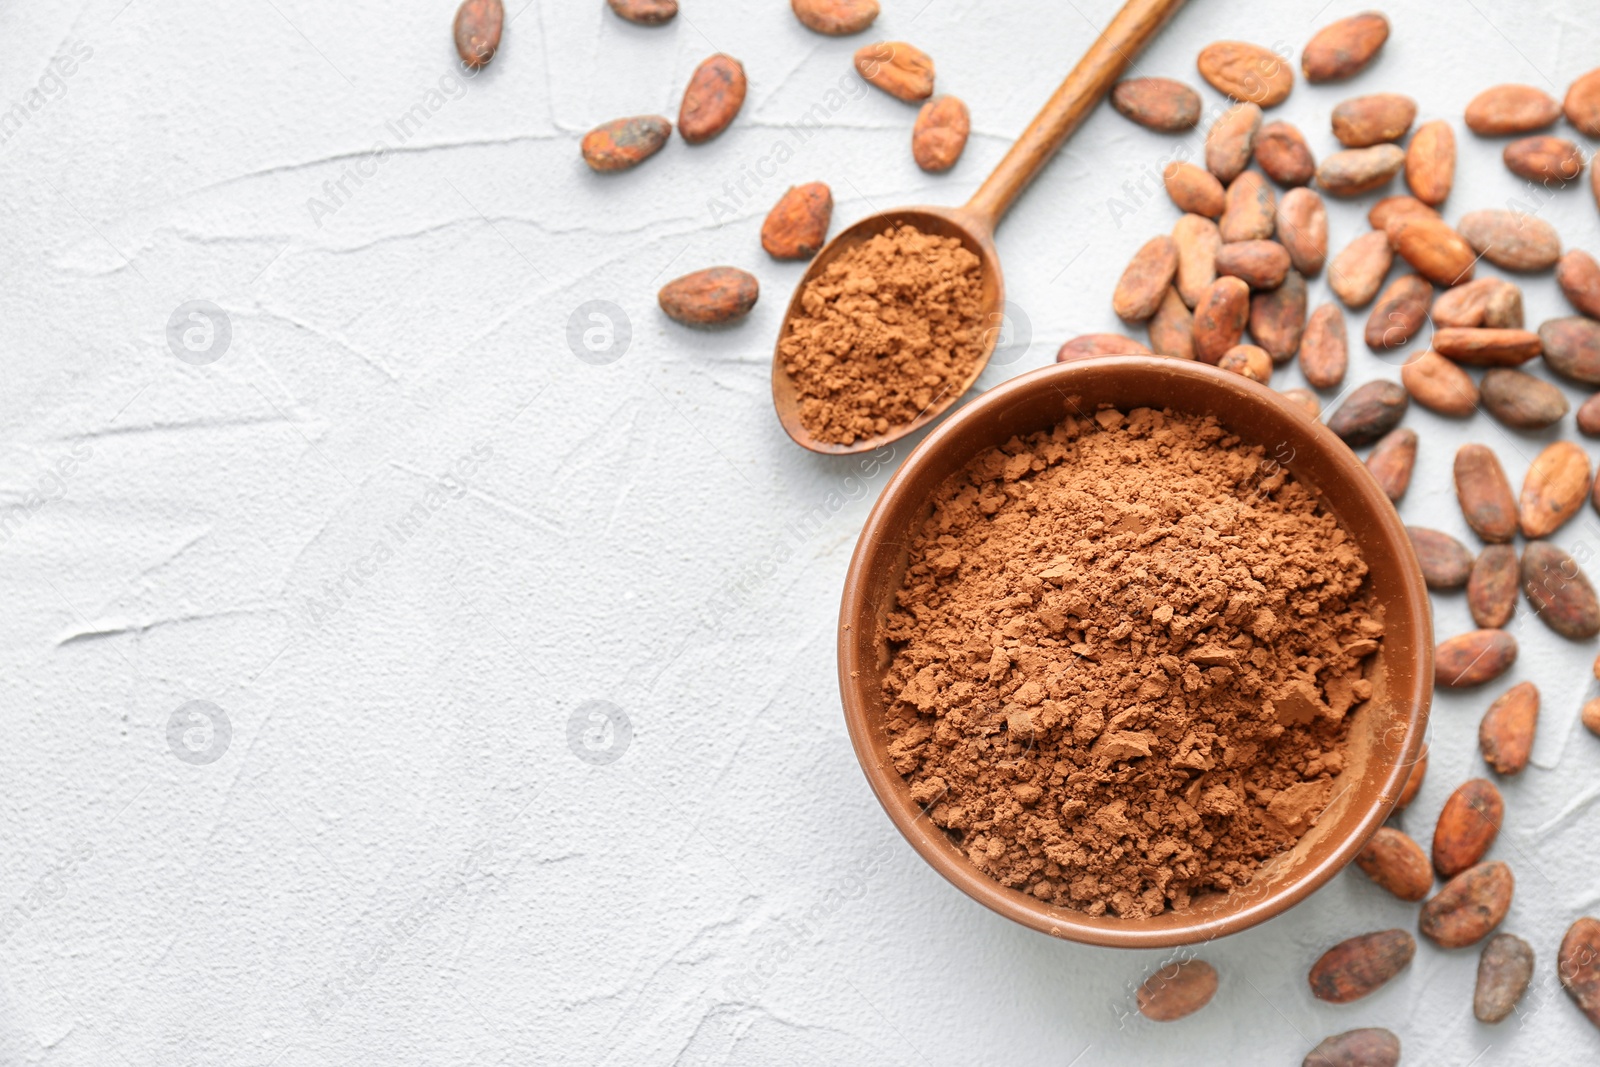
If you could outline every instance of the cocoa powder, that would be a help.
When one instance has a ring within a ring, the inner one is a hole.
[[[930,407],[961,393],[984,351],[981,324],[982,277],[980,260],[956,238],[932,235],[902,224],[844,251],[803,288],[799,306],[778,346],[784,365],[800,397],[800,419],[810,434],[821,440],[845,445],[912,421]]]
[[[1293,846],[1335,795],[1352,708],[1372,695],[1362,667],[1380,641],[1384,624],[1364,585],[1367,567],[1357,547],[1317,498],[1260,446],[1244,443],[1212,419],[1156,411],[1103,409],[980,455],[936,492],[931,514],[910,544],[906,577],[884,631],[892,652],[883,685],[891,757],[916,800],[977,867],[1003,884],[1090,915],[1149,916],[1249,883],[1263,862]]]

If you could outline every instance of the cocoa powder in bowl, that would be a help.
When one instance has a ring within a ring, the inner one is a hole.
[[[1360,551],[1314,492],[1259,446],[1244,443],[1209,417],[1106,408],[981,454],[943,484],[911,542],[896,608],[883,623],[891,654],[882,684],[890,757],[914,799],[979,870],[1042,901],[1094,915],[1145,918],[1249,883],[1263,863],[1293,847],[1337,794],[1353,709],[1373,694],[1367,671],[1385,630]]]

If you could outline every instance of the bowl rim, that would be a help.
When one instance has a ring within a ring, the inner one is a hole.
[[[842,594],[837,649],[840,690],[848,732],[858,762],[882,808],[918,855],[956,888],[996,913],[1052,937],[1105,947],[1156,948],[1191,945],[1242,931],[1279,915],[1311,895],[1350,862],[1391,813],[1423,743],[1432,696],[1433,650],[1430,601],[1403,521],[1364,464],[1344,441],[1271,388],[1206,364],[1161,356],[1095,356],[1049,365],[1010,378],[955,411],[918,444],[885,484],[863,527],[849,565]],[[1363,546],[1381,545],[1409,560],[1396,602],[1414,622],[1421,638],[1413,651],[1415,678],[1410,690],[1393,695],[1396,709],[1408,709],[1402,753],[1370,800],[1355,829],[1314,860],[1309,856],[1296,876],[1237,911],[1183,925],[1142,928],[1140,921],[1092,917],[1041,902],[999,884],[948,847],[943,832],[901,802],[908,788],[899,774],[876,758],[866,688],[877,683],[881,670],[857,656],[858,638],[851,626],[874,615],[868,560],[883,541],[903,535],[887,528],[889,513],[920,479],[919,473],[950,447],[961,427],[1026,394],[1047,390],[1066,396],[1073,379],[1109,366],[1168,378],[1207,377],[1253,402],[1285,411],[1308,424],[1312,441],[1351,482],[1377,520],[1374,528],[1356,533]]]

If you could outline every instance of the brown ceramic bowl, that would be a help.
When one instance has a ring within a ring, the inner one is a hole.
[[[861,534],[845,583],[839,642],[839,673],[846,719],[856,754],[877,797],[899,830],[928,863],[970,897],[1008,918],[1056,937],[1105,946],[1147,948],[1192,944],[1239,931],[1278,915],[1311,894],[1351,861],[1392,810],[1422,745],[1432,689],[1433,649],[1428,596],[1407,533],[1392,505],[1348,446],[1275,392],[1237,375],[1198,363],[1153,357],[1115,356],[1057,364],[1011,379],[966,406],[921,442],[886,486]],[[999,884],[973,867],[946,835],[925,817],[888,759],[880,683],[889,654],[880,629],[902,580],[910,537],[931,512],[930,500],[937,487],[979,453],[1019,435],[1050,428],[1071,410],[1093,411],[1102,402],[1124,409],[1147,406],[1216,417],[1227,429],[1279,456],[1292,449],[1287,465],[1296,478],[1315,488],[1365,554],[1372,591],[1385,610],[1386,635],[1370,671],[1375,695],[1351,713],[1349,760],[1333,803],[1293,849],[1273,859],[1242,890],[1197,898],[1187,910],[1145,919],[1094,917],[1048,904]]]

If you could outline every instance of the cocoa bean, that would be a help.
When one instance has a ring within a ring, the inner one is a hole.
[[[861,32],[872,25],[879,13],[879,0],[791,0],[792,8],[799,21],[812,31],[831,36],[844,36]]]
[[[1326,951],[1312,967],[1308,977],[1313,995],[1321,1000],[1334,1003],[1348,1003],[1369,995],[1385,984],[1409,964],[1416,951],[1416,940],[1405,930],[1391,929],[1357,936],[1343,941]]]
[[[1216,280],[1215,261],[1216,254],[1222,243],[1218,225],[1211,220],[1195,214],[1185,214],[1174,225],[1172,236],[1178,259],[1176,277],[1178,290],[1186,305],[1193,309],[1207,288]]]
[[[1600,323],[1578,315],[1550,320],[1542,324],[1538,333],[1543,357],[1547,366],[1561,376],[1591,386],[1600,385]]]
[[[1592,319],[1600,318],[1600,262],[1587,252],[1580,250],[1571,250],[1561,257],[1556,268],[1556,279],[1568,301],[1582,314]]]
[[[1532,86],[1515,84],[1502,84],[1483,91],[1468,104],[1465,114],[1466,126],[1479,135],[1490,136],[1531,132],[1553,124],[1561,114],[1561,105],[1546,93]]]
[[[1287,249],[1275,241],[1260,239],[1243,239],[1230,242],[1226,240],[1216,255],[1216,268],[1219,276],[1233,276],[1244,280],[1252,289],[1267,290],[1281,285],[1290,268],[1290,257]],[[1223,221],[1226,226],[1228,216]]]
[[[1600,436],[1600,393],[1596,393],[1586,400],[1579,408],[1576,414],[1576,423],[1580,432],[1591,437]]]
[[[1177,265],[1176,250],[1170,237],[1162,235],[1151,239],[1139,249],[1125,269],[1113,293],[1113,311],[1126,322],[1139,322],[1152,318],[1175,277]]]
[[[1328,221],[1326,207],[1320,195],[1310,189],[1301,187],[1292,189],[1284,195],[1278,206],[1275,229],[1278,239],[1289,252],[1294,269],[1307,276],[1314,276],[1322,270],[1328,251]]]
[[[944,95],[929,100],[921,107],[913,129],[912,147],[914,160],[925,172],[938,173],[951,169],[962,155],[970,132],[970,115],[964,102],[955,96]]]
[[[1377,293],[1392,264],[1393,253],[1386,234],[1380,231],[1359,235],[1337,255],[1329,266],[1329,285],[1346,307],[1359,308],[1370,302]]]
[[[1524,213],[1500,209],[1485,209],[1466,213],[1459,219],[1456,229],[1474,250],[1496,265],[1513,271],[1534,271],[1547,269],[1556,263],[1561,253],[1561,242],[1553,226],[1544,220]]]
[[[1515,661],[1517,650],[1516,638],[1502,630],[1481,629],[1447,639],[1435,648],[1435,685],[1449,688],[1467,688],[1486,683],[1503,674]]]
[[[1406,216],[1418,215],[1433,219],[1441,219],[1440,214],[1432,207],[1414,196],[1402,194],[1396,194],[1381,198],[1368,212],[1367,218],[1373,229],[1387,231],[1390,222]]]
[[[1379,440],[1365,462],[1370,472],[1391,501],[1398,502],[1404,495],[1410,483],[1415,464],[1418,439],[1415,431],[1403,427],[1392,431]]]
[[[1570,441],[1557,441],[1546,447],[1534,460],[1525,476],[1519,499],[1519,525],[1523,535],[1531,540],[1547,537],[1576,515],[1588,495],[1591,473],[1587,455],[1582,448]]]
[[[1149,355],[1153,354],[1146,346],[1138,341],[1119,334],[1096,333],[1077,336],[1064,343],[1058,351],[1055,361],[1060,362],[1105,355]]]
[[[672,128],[670,121],[660,116],[639,116],[612,121],[592,130],[581,141],[581,153],[586,163],[597,172],[613,172],[631,169],[655,154],[665,145]]]
[[[1466,585],[1474,565],[1474,558],[1470,550],[1458,540],[1443,532],[1423,527],[1408,526],[1407,530],[1425,582],[1430,590],[1455,590]]]
[[[1600,696],[1586,701],[1581,710],[1581,723],[1592,733],[1600,737]]]
[[[1409,401],[1406,393],[1398,384],[1384,380],[1373,380],[1354,389],[1328,419],[1327,428],[1353,448],[1371,444],[1395,428],[1405,413]]]
[[[1168,286],[1154,317],[1150,320],[1148,328],[1151,348],[1158,354],[1176,358],[1191,360],[1195,359],[1192,314],[1175,288]]]
[[[1381,144],[1366,148],[1348,149],[1333,154],[1322,161],[1317,170],[1317,182],[1328,192],[1335,196],[1348,197],[1360,195],[1378,188],[1390,181],[1404,164],[1405,154],[1400,148],[1392,144]]]
[[[1162,77],[1144,77],[1120,81],[1113,89],[1110,96],[1113,107],[1123,116],[1144,127],[1163,133],[1180,133],[1196,126],[1201,115],[1202,101],[1198,92],[1182,82]]]
[[[1215,365],[1227,351],[1239,342],[1247,322],[1249,310],[1249,288],[1243,280],[1233,277],[1219,277],[1203,292],[1194,308],[1194,335],[1196,356],[1201,361]]]
[[[1578,145],[1567,139],[1544,135],[1519,139],[1506,146],[1503,152],[1503,159],[1508,169],[1529,181],[1560,185],[1578,177],[1583,172],[1584,156]]]
[[[713,267],[686,275],[666,284],[657,295],[662,310],[671,318],[685,325],[700,327],[713,327],[727,325],[742,319],[758,301],[760,285],[753,275],[733,267]]]
[[[1539,335],[1526,330],[1486,328],[1451,328],[1436,329],[1433,340],[1434,350],[1460,364],[1471,366],[1494,367],[1518,366],[1541,354],[1542,345]]]
[[[1477,626],[1488,629],[1503,628],[1513,616],[1520,582],[1520,567],[1516,550],[1510,544],[1494,544],[1486,547],[1475,561],[1467,583],[1467,598],[1469,610]]]
[[[1252,295],[1248,327],[1254,341],[1267,351],[1275,364],[1287,363],[1300,347],[1306,324],[1307,296],[1306,281],[1297,271],[1290,270],[1276,288]]]
[[[1316,168],[1315,159],[1304,137],[1296,127],[1286,122],[1275,121],[1260,127],[1255,137],[1254,158],[1263,171],[1280,185],[1287,187],[1305,186],[1314,176]]]
[[[764,249],[776,259],[789,260],[811,259],[825,244],[833,206],[831,191],[824,182],[813,182],[789,188],[767,215],[761,230],[761,242]]]
[[[1558,974],[1563,987],[1588,1020],[1600,1028],[1600,920],[1585,916],[1574,922],[1563,938],[1558,953]]]
[[[1217,90],[1240,101],[1252,102],[1262,107],[1272,107],[1283,102],[1292,91],[1294,80],[1293,72],[1285,60],[1266,48],[1238,41],[1221,41],[1209,45],[1200,52],[1197,65],[1202,77]]]
[[[1514,890],[1514,880],[1510,868],[1504,862],[1492,861],[1469,868],[1454,877],[1423,905],[1419,918],[1419,931],[1446,949],[1467,947],[1488,935],[1504,918],[1510,907]]]
[[[1437,206],[1447,198],[1452,188],[1456,162],[1456,144],[1454,134],[1448,122],[1441,120],[1433,120],[1420,126],[1413,135],[1406,151],[1404,166],[1407,184],[1418,199],[1429,205]]]
[[[1302,1067],[1397,1067],[1400,1061],[1401,1049],[1399,1038],[1387,1029],[1374,1027],[1352,1030],[1323,1039],[1303,1060]]]
[[[1361,71],[1371,62],[1388,38],[1390,28],[1387,19],[1377,12],[1366,12],[1335,21],[1316,33],[1302,51],[1302,70],[1308,82],[1318,83],[1348,79]]]
[[[1577,78],[1568,89],[1563,105],[1563,110],[1568,122],[1588,137],[1600,137],[1600,69],[1595,69]]]
[[[1287,400],[1294,404],[1311,419],[1315,420],[1319,418],[1321,406],[1320,401],[1314,393],[1307,389],[1295,387],[1281,391],[1281,395]]]
[[[1521,561],[1521,576],[1523,592],[1536,614],[1550,629],[1571,640],[1586,640],[1600,633],[1600,602],[1591,583],[1576,561],[1566,551],[1547,541],[1532,541],[1525,546]]]
[[[1504,815],[1504,801],[1498,788],[1487,779],[1476,778],[1463,783],[1448,798],[1438,818],[1432,844],[1432,856],[1435,868],[1443,878],[1452,878],[1478,863],[1497,837]]]
[[[1328,303],[1320,306],[1309,318],[1299,348],[1301,371],[1313,387],[1321,389],[1333,388],[1341,383],[1346,373],[1348,362],[1348,346],[1345,321],[1341,311],[1335,304]]]
[[[1454,462],[1454,480],[1459,502],[1468,525],[1485,541],[1491,543],[1505,543],[1511,541],[1517,528],[1516,503],[1502,467],[1494,453],[1485,445],[1470,442],[1459,449]]]
[[[1205,143],[1205,157],[1207,169],[1223,183],[1230,183],[1243,172],[1248,165],[1262,119],[1261,108],[1254,103],[1243,103],[1235,105],[1218,117],[1208,131]]]
[[[1511,1013],[1531,982],[1534,966],[1534,952],[1526,942],[1512,934],[1501,933],[1486,942],[1480,957],[1472,1010],[1479,1022],[1494,1024],[1503,1020]]]
[[[1530,682],[1523,682],[1513,687],[1494,701],[1486,711],[1480,723],[1479,734],[1480,750],[1487,765],[1498,774],[1508,776],[1520,773],[1526,766],[1530,757],[1539,713],[1540,697],[1537,687]]]
[[[1377,93],[1344,100],[1334,108],[1331,121],[1334,135],[1345,147],[1358,148],[1398,141],[1409,129],[1417,114],[1417,101],[1401,94],[1391,93]]]
[[[1228,349],[1218,361],[1217,366],[1221,369],[1237,373],[1255,382],[1265,383],[1270,380],[1273,364],[1271,357],[1264,349],[1252,344],[1239,344]]]
[[[1211,965],[1200,959],[1188,959],[1165,965],[1150,975],[1136,992],[1138,1009],[1145,1017],[1158,1022],[1174,1021],[1194,1013],[1210,1002],[1218,989],[1218,974]]]
[[[1396,810],[1402,810],[1408,807],[1416,797],[1426,777],[1428,762],[1428,746],[1424,743],[1416,761],[1412,766],[1409,774],[1396,801]]]
[[[1221,182],[1210,172],[1185,162],[1172,162],[1165,169],[1163,175],[1164,184],[1170,198],[1181,211],[1214,218],[1220,217],[1225,209],[1225,192]]]
[[[1453,417],[1467,417],[1475,412],[1481,399],[1480,391],[1469,375],[1458,366],[1430,349],[1417,354],[1401,367],[1401,380],[1410,395],[1422,406],[1436,413]]]
[[[504,24],[503,0],[463,0],[457,12],[453,27],[454,40],[459,57],[465,66],[475,69],[483,68],[491,61],[501,42]]]
[[[625,20],[642,25],[658,25],[666,23],[678,14],[678,0],[607,0],[611,10]]]
[[[933,61],[927,54],[905,42],[893,41],[881,41],[861,48],[854,55],[854,64],[859,74],[870,84],[903,101],[914,102],[924,100],[932,95],[935,81],[935,70]]]
[[[1486,277],[1473,280],[1441,291],[1435,300],[1430,313],[1435,328],[1475,328],[1483,326],[1490,294],[1499,284],[1507,284],[1496,278]]]
[[[1433,873],[1428,857],[1420,845],[1401,831],[1387,826],[1379,828],[1355,860],[1356,865],[1381,887],[1402,900],[1419,902],[1428,895],[1434,884]]]
[[[1369,348],[1376,350],[1403,347],[1425,324],[1434,288],[1427,281],[1415,273],[1399,277],[1385,289],[1372,308],[1365,328],[1364,339]]]
[[[1225,212],[1219,224],[1220,232],[1224,243],[1266,239],[1272,236],[1276,211],[1275,197],[1270,187],[1261,175],[1247,171],[1234,179],[1227,189]]]
[[[1524,313],[1521,288],[1514,284],[1500,279],[1496,279],[1498,284],[1491,288],[1485,305],[1483,326],[1495,329],[1512,329],[1521,330],[1524,326]]]
[[[1410,215],[1393,220],[1386,230],[1394,250],[1422,276],[1440,286],[1450,286],[1471,280],[1477,256],[1466,241],[1445,222],[1419,215]]]
[[[1569,410],[1568,401],[1559,388],[1524,372],[1505,368],[1496,368],[1488,371],[1479,384],[1485,409],[1503,424],[1517,429],[1536,430],[1552,425],[1560,420]]]
[[[680,135],[688,144],[700,144],[714,138],[730,125],[741,108],[747,92],[747,79],[742,66],[737,60],[724,54],[716,54],[702,62],[691,77],[682,102],[678,125]]]

